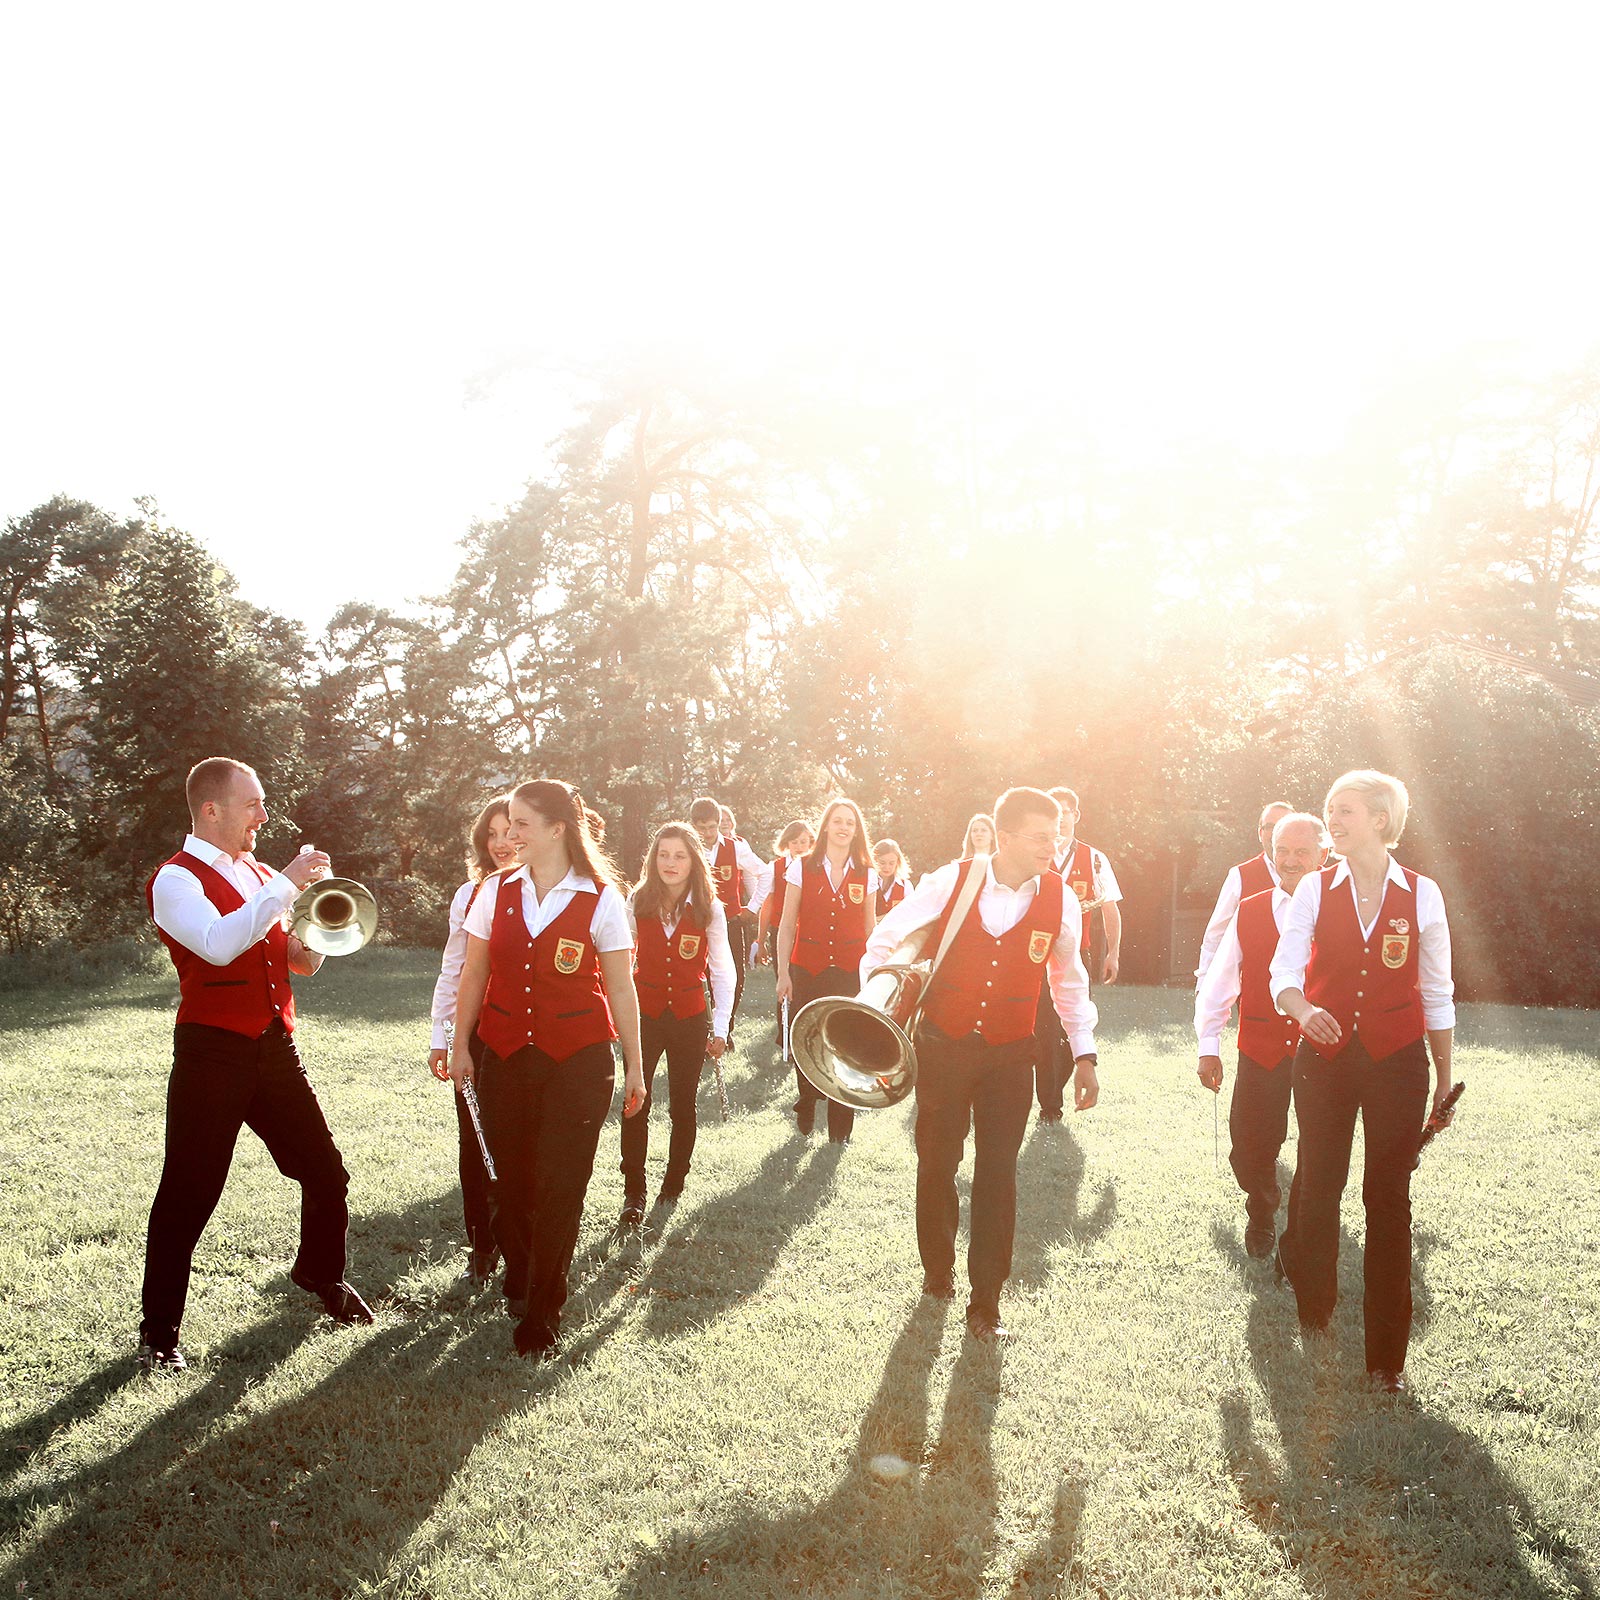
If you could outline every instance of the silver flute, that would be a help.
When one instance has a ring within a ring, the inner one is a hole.
[[[478,1098],[473,1081],[465,1078],[459,1086],[459,1091],[467,1109],[475,1134],[486,1173],[491,1183],[497,1180],[494,1162],[489,1150],[482,1123]],[[448,1045],[453,1049],[455,1028],[453,1022],[445,1025]]]

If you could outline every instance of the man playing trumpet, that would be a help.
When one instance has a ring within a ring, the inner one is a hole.
[[[164,1166],[149,1220],[139,1355],[147,1368],[184,1369],[177,1340],[195,1246],[223,1191],[239,1129],[246,1124],[263,1140],[280,1171],[302,1185],[301,1241],[290,1279],[318,1297],[338,1323],[371,1323],[373,1315],[359,1294],[344,1281],[348,1176],[293,1044],[294,1004],[288,976],[315,974],[323,959],[286,932],[283,919],[301,889],[329,873],[328,856],[304,850],[279,873],[257,862],[251,851],[267,816],[263,788],[253,768],[220,756],[198,762],[185,782],[192,827],[180,851],[157,871],[145,890],[150,912],[179,973],[180,996],[168,1093]]]
[[[983,1341],[1005,1337],[999,1314],[1000,1294],[1011,1269],[1016,1207],[1016,1163],[1033,1099],[1036,1015],[1046,979],[1075,1060],[1074,1104],[1081,1112],[1098,1101],[1094,1029],[1097,1019],[1080,953],[1082,922],[1078,900],[1051,869],[1062,815],[1056,800],[1034,788],[1015,788],[1000,796],[994,812],[998,844],[994,857],[950,863],[929,875],[872,931],[862,966],[863,977],[918,928],[932,927],[928,953],[935,953],[970,872],[985,874],[976,899],[931,981],[916,1034],[917,1069],[915,1138],[918,1160],[916,1223],[926,1296],[953,1298],[959,1199],[955,1181],[970,1126],[974,1140],[968,1268],[971,1290],[966,1319],[970,1335]]]

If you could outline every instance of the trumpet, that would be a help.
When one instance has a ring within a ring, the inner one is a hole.
[[[309,950],[325,956],[347,955],[361,949],[374,936],[379,918],[377,902],[370,890],[352,878],[330,877],[308,885],[293,901],[287,917],[287,931]],[[313,848],[303,845],[302,855]]]

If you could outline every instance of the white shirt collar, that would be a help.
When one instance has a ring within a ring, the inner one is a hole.
[[[1395,884],[1403,889],[1407,887],[1407,881],[1403,871],[1391,852],[1388,857],[1388,864],[1385,876],[1385,882]],[[1348,860],[1342,857],[1338,860],[1330,886],[1336,888],[1350,878],[1350,870]]]
[[[1009,894],[1019,894],[1025,891],[1039,892],[1042,877],[1037,875],[1025,881],[1015,889],[999,884],[994,873],[992,856],[986,870],[985,890]]]
[[[569,890],[575,893],[582,892],[597,892],[596,884],[591,878],[579,874],[575,867],[570,866],[567,874],[553,887],[553,891]],[[507,875],[507,881],[522,881],[533,887],[530,867],[524,864]]]
[[[191,855],[206,864],[231,873],[237,863],[227,851],[191,833],[185,836],[182,848],[183,852]],[[239,863],[248,861],[252,858],[248,852],[239,859]]]

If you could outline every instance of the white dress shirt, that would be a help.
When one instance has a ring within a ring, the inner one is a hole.
[[[300,891],[289,879],[276,871],[264,884],[248,863],[255,859],[248,854],[236,862],[227,852],[191,834],[185,837],[182,850],[215,869],[244,895],[244,905],[224,916],[208,899],[198,877],[187,868],[170,863],[162,867],[153,882],[153,912],[156,925],[171,938],[214,966],[227,966],[260,941],[283,916]]]
[[[740,889],[739,900],[741,907],[753,910],[758,909],[759,902],[753,905],[749,903],[758,891],[762,875],[768,867],[741,836],[733,840]],[[716,857],[723,841],[720,835],[718,843],[708,848],[702,847],[708,868],[711,872],[714,888],[720,881],[716,875]]]
[[[721,903],[713,897],[711,919],[706,931],[708,951],[707,968],[711,980],[712,1000],[712,1032],[715,1037],[727,1039],[736,985],[736,972],[728,935],[726,913]],[[637,944],[637,920],[634,900],[631,895],[625,903],[629,927]],[[681,917],[674,917],[672,921],[662,918],[662,926],[669,943],[676,933]]]
[[[830,858],[824,853],[823,865],[829,885],[836,895],[850,868],[848,858],[844,867],[837,874]],[[806,857],[797,857],[790,861],[785,871],[785,880],[788,885],[797,889],[803,886],[803,868]],[[866,894],[876,896],[880,886],[879,875],[874,867],[868,866],[867,871]]]
[[[1068,889],[1063,895],[1061,926],[1047,959],[1047,974],[1054,1006],[1066,1032],[1074,1058],[1096,1053],[1093,1032],[1098,1020],[1097,1008],[1089,996],[1088,978],[1080,957],[1082,919],[1077,897]],[[915,889],[874,926],[861,967],[862,982],[873,967],[883,964],[895,947],[914,931],[936,923],[953,896],[962,862],[952,862],[927,874]],[[1040,879],[1036,876],[1014,890],[997,883],[991,861],[974,910],[986,932],[997,938],[1020,923],[1039,891]],[[930,960],[936,953],[935,946],[923,952]]]
[[[1225,878],[1214,909],[1205,929],[1198,965],[1195,974],[1198,989],[1203,983],[1212,959],[1237,911],[1242,898],[1242,882],[1239,866],[1230,867]],[[1274,889],[1281,889],[1281,879],[1270,858],[1266,856],[1266,864]]]
[[[1225,928],[1198,989],[1195,1010],[1195,1026],[1200,1056],[1220,1056],[1220,1035],[1241,992],[1243,955],[1235,912]],[[1280,936],[1291,899],[1280,885],[1272,889],[1272,908]]]
[[[430,1049],[446,1048],[445,1026],[454,1022],[460,977],[467,951],[466,912],[475,884],[469,879],[454,894],[449,911],[449,930],[441,961],[440,975],[436,983],[431,1009],[432,1035]],[[480,894],[495,894],[496,885],[486,879]]]
[[[465,921],[467,935],[489,940],[498,896],[505,882],[520,882],[522,915],[530,938],[537,938],[564,910],[577,892],[596,892],[597,884],[571,867],[567,874],[540,899],[533,884],[529,868],[524,865],[502,876],[499,885],[480,893]],[[609,885],[599,890],[599,898],[589,925],[590,939],[599,954],[632,949],[633,937],[622,895]]]
[[[1094,847],[1086,845],[1091,857],[1091,900],[1103,903],[1118,902],[1123,898],[1115,873],[1104,853]],[[1079,841],[1074,840],[1059,853],[1054,865],[1057,872],[1062,873],[1070,855]]]
[[[1416,892],[1418,955],[1418,987],[1422,997],[1425,1027],[1430,1031],[1453,1028],[1455,1021],[1450,937],[1442,894],[1435,880],[1418,874]],[[1282,925],[1277,951],[1270,969],[1270,990],[1276,1008],[1284,1015],[1281,997],[1289,989],[1303,990],[1315,927],[1322,904],[1322,873],[1309,871],[1298,885]],[[1382,897],[1371,919],[1361,924],[1354,882],[1347,861],[1340,860],[1330,882],[1330,893],[1347,894],[1364,939],[1369,937],[1382,912]],[[1391,854],[1385,881],[1406,888],[1404,873]]]

